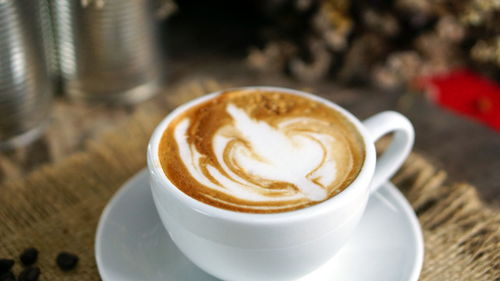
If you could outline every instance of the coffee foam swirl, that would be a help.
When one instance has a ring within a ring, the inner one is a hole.
[[[358,172],[361,165],[359,151],[352,151],[354,146],[359,150],[355,133],[346,134],[346,129],[353,129],[346,119],[341,119],[343,123],[328,118],[333,112],[338,119],[340,113],[302,97],[274,93],[271,110],[274,114],[258,114],[263,110],[238,101],[237,97],[199,106],[197,110],[181,116],[169,128],[164,136],[170,136],[170,142],[176,146],[177,165],[182,165],[185,174],[181,177],[182,172],[164,168],[168,177],[182,190],[190,196],[213,205],[229,209],[248,212],[274,212],[294,209],[314,204],[330,197],[342,190]],[[296,106],[300,109],[309,103],[329,114],[315,116],[312,110],[303,113],[286,110]],[[280,98],[286,101],[280,108],[279,103]],[[206,118],[201,117],[194,112],[201,113]],[[220,120],[216,120],[215,115],[220,115]],[[210,121],[206,117],[210,117],[214,119]]]

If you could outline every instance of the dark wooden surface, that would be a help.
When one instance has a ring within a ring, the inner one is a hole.
[[[429,102],[421,94],[397,93],[390,93],[362,88],[348,88],[340,86],[331,81],[326,81],[315,83],[300,83],[280,74],[264,75],[252,72],[241,60],[213,54],[171,59],[168,65],[169,71],[166,89],[162,95],[168,95],[169,91],[189,81],[195,80],[214,79],[229,87],[256,85],[280,86],[306,90],[325,97],[341,105],[363,119],[383,110],[396,110],[407,116],[414,125],[416,133],[415,150],[428,158],[437,166],[447,171],[450,181],[462,181],[471,183],[477,187],[483,199],[493,205],[500,206],[500,133],[482,125],[440,108]],[[45,136],[28,147],[9,152],[0,152],[0,183],[7,178],[11,180],[21,177],[30,171],[44,164],[61,160],[74,152],[84,150],[86,140],[95,138],[126,120],[135,108],[111,107],[100,105],[86,105],[69,102],[60,96],[54,105],[53,117]],[[154,99],[159,100],[167,97],[161,96]]]
[[[500,133],[488,127],[441,108],[427,100],[423,94],[398,92],[389,93],[374,89],[345,87],[340,86],[331,81],[324,81],[316,83],[300,83],[280,74],[267,74],[263,75],[253,72],[243,63],[239,60],[221,57],[217,54],[192,55],[181,63],[177,59],[171,60],[169,80],[171,84],[175,84],[187,77],[209,77],[214,78],[230,86],[264,85],[289,87],[310,91],[334,101],[352,112],[362,120],[378,112],[386,110],[396,110],[407,116],[414,125],[416,133],[415,150],[424,155],[437,166],[447,171],[450,181],[457,181],[468,182],[476,186],[484,200],[493,205],[500,205]]]

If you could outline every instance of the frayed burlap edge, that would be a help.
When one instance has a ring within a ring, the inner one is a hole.
[[[41,280],[99,280],[94,258],[94,237],[98,218],[107,201],[124,182],[145,166],[145,150],[150,135],[156,124],[171,108],[192,98],[220,88],[219,84],[211,80],[190,82],[171,93],[167,93],[167,100],[137,111],[125,124],[88,145],[86,151],[77,153],[58,163],[39,168],[23,180],[9,182],[0,187],[0,257],[17,257],[21,250],[33,245],[41,250],[38,265],[42,268]],[[427,281],[460,280],[498,280],[500,273],[499,259],[500,255],[500,216],[497,212],[484,206],[473,187],[465,183],[447,184],[445,172],[437,169],[424,158],[414,152],[393,180],[400,188],[416,211],[424,232],[425,256],[421,279]],[[55,255],[62,250],[78,253],[81,259],[77,269],[69,273],[62,273],[54,264]],[[14,270],[18,273],[21,268],[17,263]]]

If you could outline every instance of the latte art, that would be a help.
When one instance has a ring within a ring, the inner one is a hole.
[[[247,212],[277,212],[295,209],[311,205],[325,200],[339,192],[352,181],[359,171],[364,155],[359,136],[352,126],[340,113],[321,104],[303,97],[283,93],[238,91],[225,93],[178,116],[170,125],[164,135],[160,148],[160,154],[167,150],[160,158],[167,177],[181,190],[196,199],[212,205],[228,209]]]

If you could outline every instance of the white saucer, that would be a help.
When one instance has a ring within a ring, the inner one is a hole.
[[[217,280],[192,264],[174,245],[164,228],[156,212],[150,191],[147,172],[143,170],[126,183],[108,204],[100,219],[96,236],[95,250],[98,269],[103,281],[148,281]],[[423,242],[421,230],[414,212],[406,200],[393,184],[387,183],[370,198],[365,214],[353,237],[332,260],[314,272],[299,280],[304,280],[381,281],[417,281],[423,261]]]

